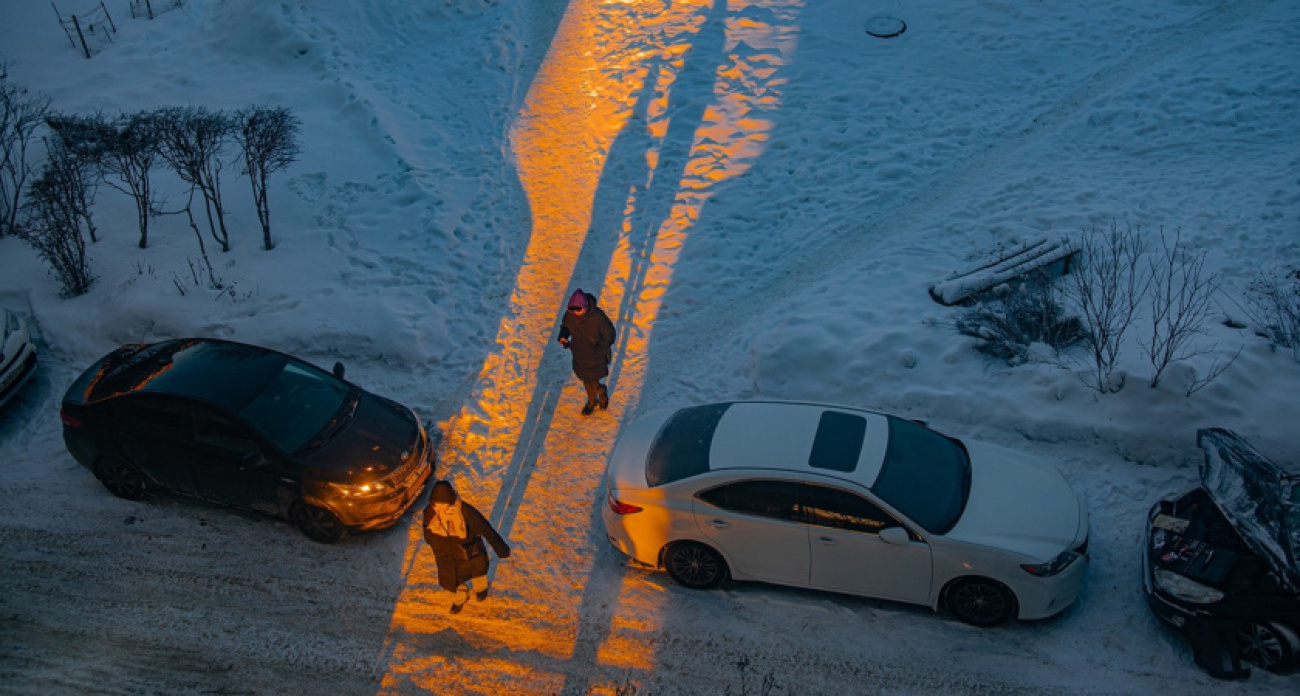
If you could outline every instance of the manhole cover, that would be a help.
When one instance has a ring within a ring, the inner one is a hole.
[[[865,27],[866,33],[877,38],[890,38],[895,37],[903,33],[906,29],[906,25],[904,21],[898,18],[890,16],[876,16],[866,20]]]

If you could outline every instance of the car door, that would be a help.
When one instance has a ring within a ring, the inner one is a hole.
[[[242,423],[222,412],[204,404],[195,404],[193,408],[193,455],[191,462],[196,494],[205,499],[224,504],[279,514],[282,500],[292,500],[291,496],[280,494],[296,486],[296,480],[286,474],[284,465],[273,456],[268,457],[262,442]]]
[[[698,493],[693,503],[697,524],[703,534],[729,558],[734,573],[770,582],[800,586],[807,586],[809,579],[809,555],[808,526],[801,521],[798,483],[779,480],[760,479],[732,482]]]
[[[818,588],[880,598],[925,604],[929,602],[932,578],[931,551],[929,545],[915,535],[909,533],[905,544],[892,543],[881,538],[880,532],[891,527],[907,528],[871,501],[856,493],[831,486],[808,485],[803,494],[804,513],[810,525],[810,571],[811,585]]]
[[[194,484],[190,464],[192,440],[188,405],[182,400],[162,395],[137,394],[122,396],[115,400],[114,437],[118,450],[153,482],[163,488],[188,493],[194,493]]]

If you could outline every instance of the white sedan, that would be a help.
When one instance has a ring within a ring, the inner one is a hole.
[[[0,308],[0,406],[7,402],[34,373],[37,365],[36,349],[26,322],[23,318],[7,309]]]
[[[962,622],[989,627],[1013,617],[1038,620],[1061,612],[1077,599],[1087,566],[1088,514],[1084,502],[1056,469],[994,445],[952,439],[913,421],[855,408],[809,403],[753,401],[711,404],[645,415],[625,427],[608,460],[603,520],[609,539],[618,550],[643,564],[665,568],[674,581],[691,588],[712,588],[729,578],[832,591],[946,608]]]

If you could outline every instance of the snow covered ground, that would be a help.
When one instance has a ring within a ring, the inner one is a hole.
[[[192,0],[151,20],[131,17],[125,0],[105,1],[118,33],[90,60],[73,48],[46,1],[10,0],[0,8],[0,55],[14,81],[49,97],[58,112],[115,114],[162,106],[288,106],[302,119],[302,159],[271,180],[272,251],[263,251],[248,185],[232,163],[223,174],[234,249],[209,252],[224,291],[197,277],[198,243],[181,216],[156,218],[150,248],[138,249],[131,201],[105,186],[93,210],[103,238],[90,248],[96,282],[89,295],[67,300],[28,247],[0,238],[0,302],[32,318],[42,348],[40,373],[0,416],[0,693],[39,694],[735,694],[770,672],[786,694],[1096,693],[1295,694],[1300,681],[1256,670],[1248,682],[1217,683],[1193,665],[1189,646],[1147,612],[1139,584],[1139,539],[1152,501],[1195,480],[1197,427],[1233,428],[1274,458],[1300,457],[1300,363],[1243,328],[1242,291],[1257,274],[1300,265],[1300,5],[1284,0],[1040,3],[830,0],[371,0]],[[811,399],[878,408],[1033,453],[1056,464],[1089,501],[1093,530],[1089,575],[1079,604],[1052,620],[979,630],[920,607],[752,584],[699,594],[625,562],[605,542],[599,520],[601,467],[621,423],[650,408],[749,397]],[[413,514],[391,530],[321,547],[282,523],[161,496],[139,504],[113,498],[64,451],[57,412],[61,393],[81,369],[116,345],[187,335],[220,336],[275,347],[327,366],[342,359],[353,382],[408,404],[442,433],[440,469],[511,541],[516,553],[495,567],[494,597],[453,618]],[[1198,343],[1205,351],[1150,389],[1136,328],[1122,357],[1123,389],[1102,395],[1084,384],[1085,364],[991,365],[951,326],[959,311],[932,302],[927,286],[993,251],[1036,237],[1111,226],[1178,233],[1222,280],[1225,292]],[[582,390],[554,338],[564,298],[577,286],[597,294],[619,329],[609,412],[581,418]],[[880,14],[906,21],[902,36],[878,40],[863,31]],[[1241,351],[1211,385],[1187,397],[1186,384]],[[177,209],[185,189],[164,170],[156,182]],[[91,0],[59,0],[64,16],[93,9]]]

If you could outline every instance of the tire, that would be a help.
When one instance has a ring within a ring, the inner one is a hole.
[[[294,508],[292,514],[292,520],[294,524],[304,535],[313,540],[325,544],[331,544],[341,540],[346,528],[334,513],[325,508],[300,501]]]
[[[980,627],[990,627],[998,625],[1012,617],[1016,609],[1015,596],[1002,584],[986,578],[971,577],[957,580],[949,588],[945,596],[945,603],[949,612],[962,622]]]
[[[1237,631],[1237,643],[1242,659],[1268,671],[1285,671],[1295,662],[1300,643],[1295,632],[1280,624],[1269,622],[1252,622],[1244,625]]]
[[[711,589],[717,587],[728,577],[729,573],[725,560],[715,551],[707,546],[692,542],[677,542],[668,547],[664,555],[664,565],[669,576],[678,584],[693,589]]]
[[[101,482],[113,495],[128,500],[137,501],[143,498],[147,490],[146,480],[137,467],[121,459],[106,457],[97,461],[94,468],[95,475]]]

